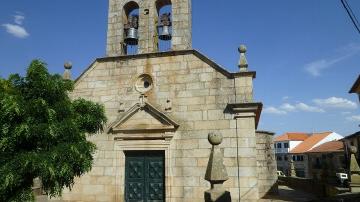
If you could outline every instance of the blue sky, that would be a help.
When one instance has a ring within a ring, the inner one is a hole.
[[[347,93],[360,72],[360,35],[356,31],[341,4],[339,0],[299,0],[295,1],[281,0],[266,1],[262,0],[228,0],[224,3],[219,1],[203,1],[195,0],[193,4],[193,47],[206,55],[230,71],[237,71],[238,52],[237,47],[241,44],[246,44],[248,48],[247,57],[250,69],[258,72],[255,82],[255,100],[264,102],[264,109],[259,128],[273,131],[278,134],[288,131],[334,131],[345,136],[359,130],[360,117],[359,106],[356,95]],[[11,73],[23,73],[32,59],[39,58],[47,62],[52,73],[63,73],[63,62],[70,60],[73,64],[72,76],[77,77],[94,59],[105,55],[108,0],[91,1],[87,0],[65,0],[57,1],[39,0],[35,1],[21,0],[3,0],[0,7],[0,77],[6,77]],[[348,0],[355,14],[360,18],[360,0]]]

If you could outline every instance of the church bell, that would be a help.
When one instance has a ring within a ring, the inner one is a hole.
[[[170,31],[170,27],[168,26],[162,26],[162,29],[160,34],[159,35],[159,39],[164,40],[166,41],[171,40],[172,37]]]
[[[161,40],[165,40],[166,41],[171,40],[172,36],[171,33],[171,20],[170,18],[171,14],[169,13],[165,13],[160,16],[160,22],[158,26],[159,39]]]
[[[138,30],[135,28],[132,27],[126,30],[126,37],[124,41],[127,45],[137,45],[138,43]]]
[[[138,43],[138,16],[136,15],[132,15],[134,16],[129,16],[128,23],[124,25],[125,35],[125,37],[124,42],[128,45],[137,45]]]

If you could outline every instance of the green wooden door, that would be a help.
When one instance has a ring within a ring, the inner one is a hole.
[[[164,159],[164,151],[130,151],[126,152],[125,175],[125,197],[127,202],[161,202],[165,201],[165,196]]]

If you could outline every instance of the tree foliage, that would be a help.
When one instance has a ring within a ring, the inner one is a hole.
[[[73,81],[65,80],[59,75],[49,74],[45,64],[38,60],[34,60],[27,70],[26,76],[22,77],[16,74],[12,75],[7,79],[0,79],[0,201],[30,201],[34,199],[31,189],[33,183],[33,179],[38,178],[42,181],[43,190],[50,196],[59,196],[64,187],[71,188],[74,183],[74,178],[90,171],[93,159],[92,155],[96,148],[94,144],[86,140],[86,134],[93,134],[103,130],[103,126],[106,121],[103,106],[83,99],[79,99],[72,101],[67,94],[73,90]]]

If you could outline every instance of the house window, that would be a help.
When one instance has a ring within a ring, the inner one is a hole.
[[[285,162],[286,161],[288,161],[288,156],[286,154],[284,157]]]
[[[277,143],[277,148],[282,148],[282,147],[281,143]]]
[[[315,163],[313,167],[317,169],[321,169],[322,168],[320,158],[317,157],[315,161]]]
[[[284,148],[289,148],[289,143],[284,143]]]
[[[301,155],[300,157],[300,161],[304,161],[304,156]]]
[[[296,159],[296,157],[294,156],[292,156],[293,161],[297,160]]]
[[[274,148],[277,148],[276,145],[277,144],[274,144]]]
[[[282,156],[277,156],[277,160],[280,161],[282,161]]]
[[[305,174],[304,169],[295,169],[296,173],[296,176],[299,177],[305,177]]]
[[[300,159],[301,156],[297,155],[296,158],[297,161],[301,161],[301,157]]]

